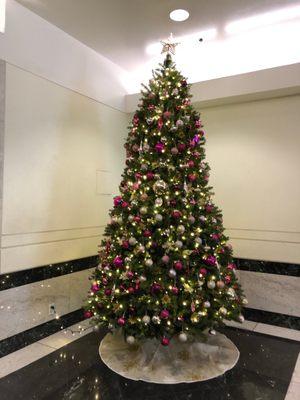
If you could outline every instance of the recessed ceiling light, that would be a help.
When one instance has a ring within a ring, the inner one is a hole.
[[[170,19],[173,19],[171,20],[179,22],[187,20],[189,17],[189,12],[187,10],[181,9],[177,9],[170,12]]]

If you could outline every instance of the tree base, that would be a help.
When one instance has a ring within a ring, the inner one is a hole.
[[[235,345],[223,334],[218,333],[214,336],[206,334],[206,340],[202,337],[183,343],[176,338],[171,339],[169,346],[165,347],[156,339],[150,339],[144,340],[133,345],[128,345],[125,341],[123,336],[120,330],[113,334],[107,334],[103,339],[99,348],[99,353],[102,360],[111,370],[126,378],[137,381],[139,380],[147,382],[162,384],[168,384],[187,383],[203,381],[214,378],[223,374],[235,366],[239,358],[239,352]]]

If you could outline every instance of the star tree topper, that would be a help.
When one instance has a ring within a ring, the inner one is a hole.
[[[175,50],[176,46],[180,43],[175,43],[174,40],[172,33],[171,33],[169,37],[166,41],[161,41],[162,47],[163,45],[162,49],[161,54],[166,53],[170,53],[174,55],[175,55]]]

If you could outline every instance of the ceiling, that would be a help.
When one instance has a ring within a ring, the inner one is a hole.
[[[171,31],[176,37],[213,27],[218,27],[221,31],[225,24],[233,20],[257,14],[288,5],[299,3],[299,1],[287,0],[144,0],[17,0],[23,5],[85,44],[108,58],[125,69],[130,70],[135,68],[137,61],[146,62],[151,57],[145,53],[145,47],[152,42],[156,42],[168,36]],[[184,8],[190,12],[190,18],[186,21],[180,23],[169,20],[169,12],[177,8]]]
[[[271,11],[300,5],[300,0],[17,0],[18,2],[109,59],[131,73],[138,82],[144,81],[158,61],[145,51],[147,46],[169,36],[170,32],[179,37],[196,33],[200,35],[202,31],[213,28],[217,36],[210,42],[204,34],[204,42],[194,41],[181,55],[181,59],[176,59],[179,66],[192,82],[224,76],[299,62],[295,55],[300,56],[300,48],[295,48],[300,40],[292,40],[299,33],[294,25],[287,29],[283,25],[281,30],[263,31],[259,35],[240,38],[239,42],[234,38],[227,38],[224,29],[228,23],[247,17],[260,15]],[[169,12],[177,8],[183,8],[189,11],[191,17],[185,22],[174,22],[169,19]]]

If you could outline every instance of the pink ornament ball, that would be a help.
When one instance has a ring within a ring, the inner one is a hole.
[[[193,173],[188,175],[188,179],[190,182],[194,182],[197,178],[197,175]]]
[[[193,168],[195,164],[193,160],[189,160],[188,162],[188,166],[189,168]]]
[[[162,319],[165,319],[169,318],[169,314],[170,315],[168,310],[166,309],[165,309],[161,311],[160,316]]]
[[[200,275],[201,273],[204,277],[207,273],[207,269],[205,268],[201,268],[200,271]]]
[[[122,246],[124,249],[128,249],[130,245],[129,246],[129,241],[128,240],[124,240],[122,243]]]
[[[231,282],[231,277],[228,275],[226,275],[225,278],[225,283],[228,284]]]
[[[105,289],[104,293],[106,296],[110,296],[112,292],[112,290],[110,289]]]
[[[128,290],[129,294],[133,294],[135,291],[136,290],[132,287],[129,287]]]
[[[123,260],[120,256],[116,256],[113,261],[113,264],[117,267],[121,267],[123,264]]]
[[[91,286],[91,290],[94,294],[95,293],[100,289],[98,284],[94,284]]]
[[[122,202],[122,197],[120,196],[116,196],[115,198],[114,196],[113,203],[114,201],[114,206],[119,206]]]
[[[155,146],[155,148],[156,152],[161,153],[164,149],[165,146],[164,145],[162,142],[158,142]]]
[[[162,261],[164,264],[168,264],[170,259],[171,258],[167,255],[165,255],[162,257]]]
[[[135,216],[134,219],[135,222],[139,223],[141,221],[141,217],[139,216]]]
[[[173,294],[176,295],[180,292],[179,291],[178,287],[174,286],[173,285],[172,289],[171,289]]]
[[[163,114],[164,118],[167,119],[171,117],[171,112],[169,111],[165,111]]]
[[[124,318],[123,317],[119,317],[121,318],[118,318],[117,322],[119,326],[124,326],[126,322]]]
[[[174,267],[177,271],[181,271],[183,269],[183,265],[181,261],[177,261],[174,263]]]
[[[171,149],[171,154],[173,155],[177,155],[179,151],[178,148],[174,147],[172,148]]]
[[[148,171],[146,175],[147,179],[148,180],[153,180],[154,178],[154,173],[150,171],[149,172]]]
[[[123,201],[121,205],[123,209],[124,208],[126,208],[130,205],[128,204],[130,203]]]
[[[156,283],[154,283],[151,287],[151,293],[156,294],[160,292],[162,288],[160,284]]]
[[[216,263],[216,257],[215,257],[211,255],[209,255],[205,260],[205,262],[209,265],[214,266]]]
[[[134,275],[135,274],[131,271],[128,271],[127,274],[126,274],[129,279],[131,279]]]
[[[84,314],[84,318],[88,319],[92,317],[93,316],[93,312],[91,311],[85,311]]]
[[[232,270],[234,270],[236,268],[235,264],[231,263],[229,265],[228,263],[227,269]]]
[[[183,152],[185,150],[186,146],[184,143],[179,143],[177,147],[179,152]]]
[[[172,216],[175,218],[180,218],[182,214],[181,213],[179,210],[175,210],[172,212]]]
[[[147,229],[145,231],[144,229],[143,236],[146,237],[150,237],[151,235],[151,231]]]
[[[161,341],[161,344],[164,346],[168,346],[170,342],[170,341],[167,337],[163,337]]]

